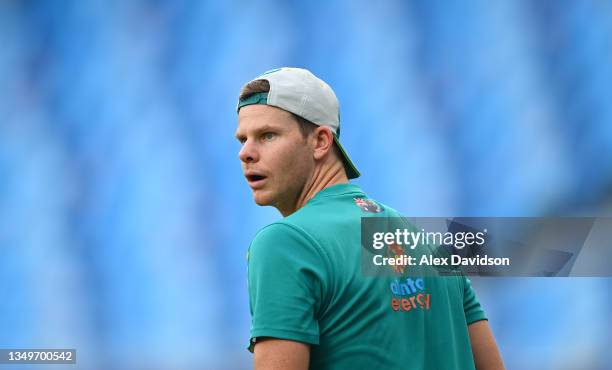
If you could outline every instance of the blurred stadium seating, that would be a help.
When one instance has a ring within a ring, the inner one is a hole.
[[[342,105],[342,140],[364,176],[357,181],[371,196],[410,215],[519,216],[562,215],[611,216],[612,203],[612,3],[605,1],[341,1],[330,3],[323,1],[24,1],[0,1],[0,281],[0,348],[77,348],[79,369],[251,369],[251,356],[246,350],[250,322],[246,286],[246,248],[255,231],[279,216],[275,210],[255,207],[241,173],[237,155],[235,102],[241,83],[268,69],[284,65],[308,67],[334,87]],[[610,279],[474,279],[474,285],[489,316],[508,369],[611,369],[612,356],[606,345],[612,341],[612,284]]]

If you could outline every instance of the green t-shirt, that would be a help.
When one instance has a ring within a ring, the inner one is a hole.
[[[474,365],[467,325],[486,318],[466,276],[430,277],[365,276],[361,270],[361,217],[400,217],[398,212],[367,198],[358,186],[351,184],[340,184],[323,189],[303,207],[293,214],[262,229],[251,243],[248,256],[248,274],[250,305],[252,318],[251,345],[259,337],[272,337],[309,343],[311,350],[310,369],[473,369]]]

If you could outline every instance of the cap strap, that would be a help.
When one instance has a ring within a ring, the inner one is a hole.
[[[256,93],[249,96],[239,101],[238,108],[238,110],[243,107],[248,105],[259,104],[267,104],[268,92],[259,92],[261,93]]]

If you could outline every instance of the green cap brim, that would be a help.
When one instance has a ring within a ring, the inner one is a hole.
[[[360,177],[360,173],[350,159],[348,155],[340,143],[338,138],[336,135],[332,135],[334,136],[334,141],[340,150],[341,153],[343,157],[343,161],[347,175],[348,179],[352,179]]]

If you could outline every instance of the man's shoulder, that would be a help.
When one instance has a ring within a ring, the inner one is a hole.
[[[270,251],[279,248],[287,248],[306,247],[309,249],[316,246],[316,242],[314,238],[300,226],[292,222],[283,219],[270,224],[259,230],[251,242],[250,249],[264,249]]]
[[[266,260],[268,264],[281,263],[286,263],[302,265],[306,264],[310,265],[322,259],[327,259],[327,254],[323,249],[318,241],[307,232],[294,224],[282,220],[268,225],[263,228],[256,234],[251,243],[247,253],[247,258],[249,265],[261,263]]]
[[[322,196],[318,196],[294,213],[284,218],[274,222],[262,228],[255,236],[251,245],[283,244],[293,244],[297,243],[313,245],[320,248],[324,248],[329,245],[328,240],[338,240],[338,236],[342,233],[343,239],[351,239],[360,236],[361,220],[368,217],[401,217],[400,213],[396,210],[367,196],[364,192],[353,192]]]
[[[253,240],[254,241],[272,239],[272,240],[276,239],[280,237],[295,236],[299,236],[304,237],[307,233],[297,223],[289,221],[286,219],[281,219],[283,220],[276,221],[264,227],[257,232]]]

